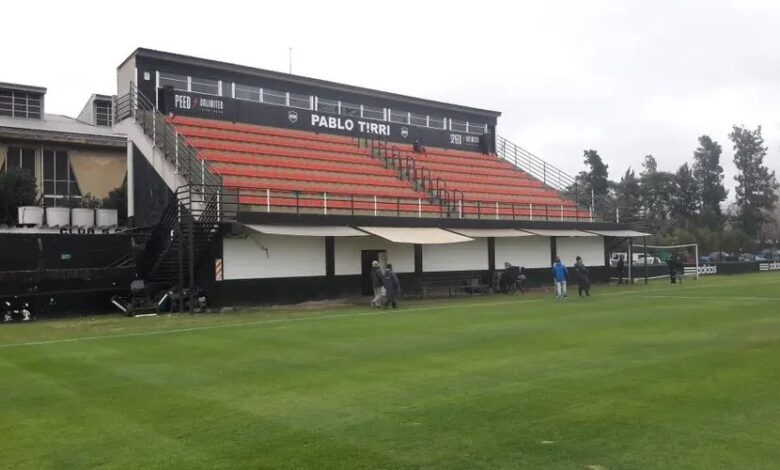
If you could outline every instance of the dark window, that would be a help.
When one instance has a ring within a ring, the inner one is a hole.
[[[159,85],[161,88],[166,86],[170,86],[176,89],[184,91],[189,91],[188,86],[188,77],[186,76],[168,73],[162,73],[162,71],[159,75]]]
[[[112,126],[112,103],[109,101],[104,101],[95,101],[95,121],[96,125],[101,126]]]
[[[392,110],[391,109],[389,119],[390,121],[396,123],[409,124],[409,112]]]
[[[289,93],[289,106],[292,107],[304,109],[311,109],[311,95],[304,95],[293,93]]]
[[[329,113],[338,114],[338,102],[324,99],[317,99],[317,110],[321,112],[325,112]]]
[[[263,88],[262,101],[265,103],[281,105],[287,105],[287,95],[285,92],[268,89]]]
[[[0,90],[0,115],[22,118],[33,118],[40,119],[42,111],[42,95],[34,93],[6,90]]]
[[[347,116],[360,117],[360,106],[358,105],[345,102],[341,102],[341,114]]]
[[[219,96],[219,83],[217,80],[213,80],[201,78],[195,78],[194,76],[191,80],[191,91],[194,92],[205,94],[215,95]]]
[[[428,116],[411,113],[410,118],[410,124],[417,126],[427,126],[427,117]]]
[[[31,148],[9,147],[8,150],[6,160],[6,165],[8,169],[20,169],[34,175],[35,167],[35,149]]]
[[[48,206],[64,206],[68,201],[68,199],[81,199],[81,193],[72,171],[67,152],[55,150],[44,150],[43,155],[43,195]]]
[[[253,86],[235,84],[235,98],[244,100],[255,101],[255,102],[260,101],[260,89],[257,87],[251,87]]]

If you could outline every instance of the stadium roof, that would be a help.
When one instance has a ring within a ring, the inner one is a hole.
[[[631,230],[587,230],[590,232],[598,235],[616,237],[625,238],[642,237],[649,236],[652,234]]]
[[[339,91],[400,101],[420,105],[434,106],[440,108],[460,112],[474,113],[492,117],[499,117],[501,112],[424,99],[356,86],[274,71],[189,56],[143,48],[136,48],[118,67],[122,67],[127,61],[136,56],[182,63],[191,66],[209,67],[226,71],[264,78],[283,80],[300,84]]]
[[[563,237],[589,237],[596,236],[595,234],[583,231],[572,229],[522,229],[536,235],[546,236]]]

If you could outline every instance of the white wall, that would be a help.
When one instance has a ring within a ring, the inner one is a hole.
[[[361,250],[387,250],[387,262],[392,263],[394,271],[398,273],[414,273],[414,246],[410,244],[396,244],[374,236],[366,236],[362,237],[334,237],[335,275],[353,275],[362,273],[361,264]]]
[[[604,255],[604,238],[600,236],[593,237],[561,237],[557,238],[556,252],[566,266],[573,266],[575,262],[576,256],[581,256],[586,266],[605,266]]]
[[[246,239],[232,238],[223,238],[223,267],[225,280],[243,279],[322,276],[326,275],[325,260],[325,237],[309,237],[270,235],[254,233],[248,235]],[[267,255],[262,246],[268,249]]]
[[[488,257],[487,242],[487,238],[478,238],[473,241],[460,243],[429,245],[423,245],[423,272],[459,271],[480,270],[487,270],[489,266]]]
[[[515,265],[527,268],[548,268],[552,265],[551,260],[550,238],[541,236],[529,236],[527,237],[503,237],[495,239],[495,263],[496,269],[503,269],[504,263],[508,261]]]

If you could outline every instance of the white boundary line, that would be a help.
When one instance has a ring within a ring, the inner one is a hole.
[[[0,344],[0,349],[19,347],[71,343],[107,339],[140,337],[199,331],[226,328],[297,322],[297,321],[324,320],[387,314],[385,310],[314,316],[307,316],[291,318],[282,318],[191,327],[111,335],[97,335],[53,340]],[[627,290],[620,292],[608,292],[598,297],[609,297],[627,295],[632,295],[646,297],[654,297],[650,295],[643,295],[648,292],[660,292],[675,289],[681,289],[688,290],[702,288],[718,288],[726,286],[767,284],[777,284],[778,280],[773,281],[753,282],[721,283],[714,285],[678,286],[671,286],[649,289],[628,285]],[[489,302],[438,305],[405,309],[395,312],[401,313],[450,309],[461,307],[482,307],[500,305],[512,305],[548,301],[552,301],[551,297],[545,296],[539,298]],[[697,299],[712,299],[712,297],[690,297]],[[776,298],[762,298],[759,300],[780,300]],[[666,296],[658,295],[659,298],[669,297],[684,298],[676,296]]]
[[[736,300],[759,301],[780,301],[780,297],[749,297],[727,296],[710,297],[704,296],[695,296],[673,295],[651,295],[639,294],[638,297],[651,298],[683,299],[691,299],[714,300]]]

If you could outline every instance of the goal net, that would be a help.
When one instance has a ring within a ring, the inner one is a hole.
[[[679,245],[657,245],[635,246],[634,265],[636,272],[636,277],[642,277],[647,279],[669,277],[672,282],[681,281],[683,277],[698,279],[700,273],[698,244],[681,244]]]

